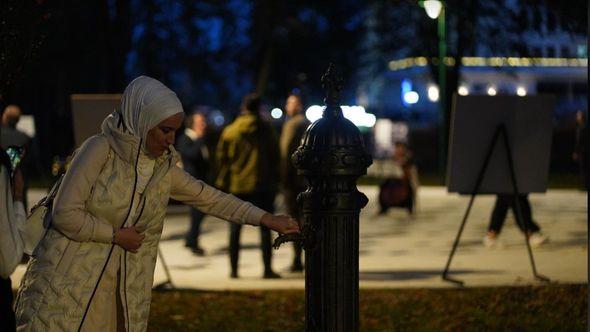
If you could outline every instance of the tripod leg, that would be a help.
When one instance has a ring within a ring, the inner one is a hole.
[[[518,197],[519,193],[517,183],[511,151],[510,146],[508,142],[508,136],[506,130],[504,126],[502,126],[501,129],[507,154],[508,161],[511,177],[513,187],[514,199],[514,207],[515,215],[516,219],[524,233],[525,241],[526,246],[534,277],[538,280],[547,282],[551,281],[546,277],[541,275],[537,272],[533,254],[530,246],[528,230],[523,220],[522,215],[520,203]]]
[[[454,242],[444,270],[442,276],[443,280],[451,282],[460,285],[458,286],[463,286],[464,282],[460,280],[452,278],[448,276],[450,265],[457,248],[468,217],[473,204],[475,198],[475,194],[472,194],[461,224],[459,230],[457,234]]]
[[[169,271],[168,267],[165,261],[162,253],[159,247],[158,245],[158,255],[161,261],[164,268],[167,279],[167,280],[154,288],[159,289],[166,288],[166,284],[170,286],[170,288],[174,289],[176,288],[172,282],[171,275]]]
[[[502,129],[500,125],[496,130],[492,138],[483,163],[479,173],[466,211],[457,235],[450,253],[449,257],[442,275],[442,279],[446,281],[452,282],[461,286],[463,286],[464,282],[459,280],[448,277],[449,270],[451,262],[457,247],[472,206],[476,195],[478,192],[481,184],[495,145],[498,138]]]
[[[524,234],[525,242],[534,277],[538,280],[546,282],[550,282],[550,279],[538,273],[536,267],[533,254],[532,249],[529,242],[529,233],[525,223],[522,216],[522,212],[520,203],[517,192],[515,193],[514,198],[515,215],[517,223],[518,223]]]

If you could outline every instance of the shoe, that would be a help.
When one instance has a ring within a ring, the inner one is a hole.
[[[235,279],[239,278],[237,272],[238,271],[232,271],[230,275],[230,278]]]
[[[483,239],[483,245],[487,248],[497,248],[502,247],[502,243],[499,241],[497,237],[490,237],[489,235],[485,235]]]
[[[530,235],[528,239],[530,246],[535,247],[537,247],[547,242],[548,242],[549,238],[541,233],[539,232],[535,232]]]
[[[205,250],[200,247],[193,247],[195,248],[191,248],[191,250],[195,255],[200,256],[205,256]]]
[[[300,262],[296,262],[291,265],[290,270],[292,272],[302,272],[304,269],[304,267],[302,263]]]
[[[263,276],[264,279],[280,279],[281,277],[281,276],[273,271],[266,271]]]
[[[203,248],[195,244],[190,243],[186,243],[185,246],[186,247],[190,249],[195,255],[200,256],[205,256],[205,252]]]

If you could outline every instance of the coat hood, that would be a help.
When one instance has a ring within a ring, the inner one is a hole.
[[[140,147],[141,139],[138,137],[131,134],[127,131],[122,119],[121,114],[117,111],[115,111],[106,117],[101,126],[102,133],[107,139],[115,154],[117,154],[119,158],[135,166]],[[156,164],[159,164],[164,161],[172,158],[172,164],[176,164],[181,158],[171,144],[168,151],[156,159]],[[140,153],[144,153],[142,150]]]

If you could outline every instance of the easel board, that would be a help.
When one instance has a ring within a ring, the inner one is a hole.
[[[104,119],[117,108],[119,108],[122,94],[71,94],[72,115],[74,130],[75,145],[78,147],[88,138],[101,132],[101,126]]]
[[[549,95],[525,96],[464,96],[454,95],[450,130],[447,175],[447,191],[463,194],[472,194],[494,134],[501,124],[505,125],[511,150],[519,193],[546,192],[552,134],[552,116],[554,109],[554,97]],[[477,194],[508,194],[514,192],[511,181],[509,164],[503,138],[499,137],[496,143]]]

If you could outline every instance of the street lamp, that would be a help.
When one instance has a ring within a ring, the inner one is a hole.
[[[445,58],[446,54],[445,9],[445,5],[443,1],[433,0],[428,0],[420,2],[429,17],[433,19],[437,19],[438,27],[439,51],[438,61],[439,95],[439,116],[440,120],[439,141],[439,170],[442,176],[445,168],[446,158],[446,71]]]

